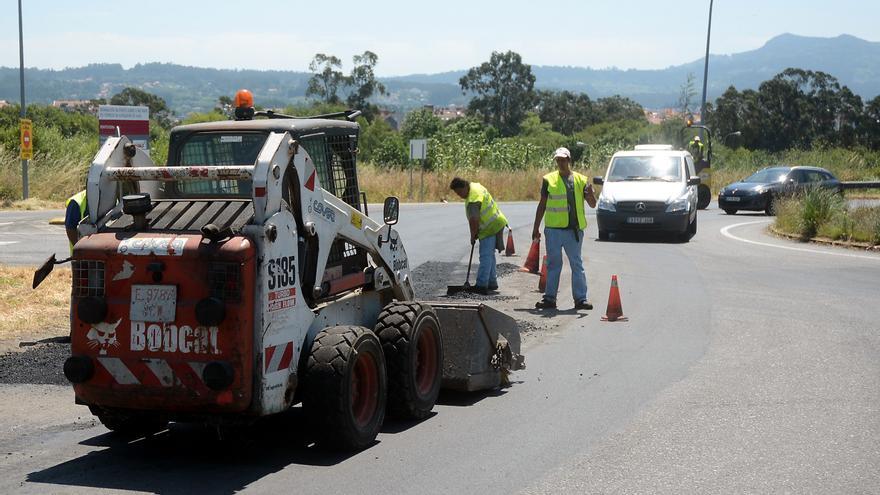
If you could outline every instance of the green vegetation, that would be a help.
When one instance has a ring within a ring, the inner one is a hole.
[[[577,169],[590,174],[602,174],[612,153],[644,143],[677,143],[683,122],[672,118],[657,126],[646,122],[643,109],[634,101],[618,96],[592,100],[587,94],[534,90],[530,67],[515,53],[494,53],[491,60],[471,70],[461,81],[462,90],[475,94],[466,117],[443,121],[429,108],[416,109],[405,116],[398,132],[366,100],[383,89],[372,72],[379,58],[369,51],[354,58],[354,67],[348,76],[340,73],[341,62],[331,55],[317,54],[313,64],[313,93],[321,99],[308,105],[287,106],[282,113],[303,116],[331,113],[365,104],[371,109],[358,119],[362,129],[359,144],[359,159],[365,174],[363,190],[384,191],[401,176],[408,187],[409,170],[416,166],[408,160],[408,139],[428,138],[428,159],[422,164],[431,193],[427,200],[445,197],[443,181],[455,173],[484,178],[490,188],[497,181],[507,200],[530,199],[536,194],[528,184],[536,183],[542,172],[553,169],[552,151],[561,145],[570,148]],[[763,167],[775,165],[810,165],[828,168],[842,180],[876,180],[880,173],[880,97],[866,104],[826,74],[791,69],[762,84],[756,92],[730,90],[716,102],[708,117],[715,131],[713,186],[716,190]],[[81,188],[98,144],[97,117],[86,111],[79,113],[33,104],[27,110],[35,125],[35,158],[31,163],[31,196],[59,202]],[[8,202],[21,198],[21,181],[18,157],[18,107],[0,108],[0,201]],[[160,119],[151,124],[151,153],[157,164],[166,162],[170,116],[163,98],[128,87],[109,100],[150,106]],[[181,123],[225,120],[231,109],[231,99],[224,95],[215,100],[214,111],[189,114]],[[682,108],[691,107],[692,79],[682,87]],[[742,130],[742,140],[721,139],[734,130]],[[823,213],[817,210],[818,219],[811,224],[821,234]],[[777,139],[796,139],[782,144],[762,135],[785,134]],[[780,119],[789,127],[769,133]],[[794,123],[795,116],[811,122]],[[809,118],[819,111],[821,118]]]
[[[850,208],[842,196],[835,192],[823,189],[811,189],[800,195],[782,199],[777,202],[776,211],[777,215],[775,225],[782,232],[797,236],[806,241],[816,237],[835,240],[863,242],[875,245],[880,244],[880,207],[864,207]]]

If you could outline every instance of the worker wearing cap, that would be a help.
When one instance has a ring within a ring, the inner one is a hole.
[[[484,295],[498,289],[496,270],[495,250],[503,251],[503,228],[509,223],[487,189],[477,182],[470,182],[456,176],[451,182],[450,187],[458,196],[465,200],[466,216],[468,220],[470,233],[470,241],[473,246],[479,239],[479,268],[477,274],[475,291]]]
[[[704,152],[704,146],[699,136],[695,136],[689,144],[690,151],[693,156],[695,161],[699,162],[699,161],[703,160]]]
[[[564,250],[568,258],[572,273],[572,293],[576,309],[593,309],[587,298],[587,283],[581,254],[585,229],[587,224],[584,203],[594,208],[596,203],[595,195],[587,177],[572,170],[571,155],[569,150],[563,147],[556,150],[554,154],[557,170],[544,176],[542,185],[541,196],[536,213],[532,236],[533,240],[540,240],[541,236],[539,229],[542,219],[545,225],[545,244],[547,255],[547,276],[545,292],[542,300],[534,305],[539,309],[556,309],[556,299],[562,267],[562,251]]]
[[[64,223],[66,232],[70,245],[71,254],[74,246],[78,239],[77,226],[87,214],[87,201],[86,190],[82,190],[68,199],[65,204],[66,210]]]

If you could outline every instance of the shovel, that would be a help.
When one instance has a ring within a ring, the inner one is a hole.
[[[447,297],[461,292],[465,292],[470,290],[471,286],[469,282],[469,278],[473,259],[474,248],[475,244],[473,244],[470,252],[470,256],[466,278],[464,285],[449,285],[447,288]]]

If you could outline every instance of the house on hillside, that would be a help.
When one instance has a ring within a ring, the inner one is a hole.
[[[54,100],[51,106],[67,111],[78,111],[94,113],[97,113],[97,108],[91,100]]]

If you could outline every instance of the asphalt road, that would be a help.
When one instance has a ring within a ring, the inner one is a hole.
[[[516,373],[514,386],[494,394],[444,395],[433,417],[415,424],[388,422],[374,446],[356,455],[338,456],[317,451],[307,444],[308,428],[298,410],[241,434],[243,439],[219,442],[212,431],[183,425],[149,439],[119,440],[94,423],[65,386],[0,385],[0,470],[0,493],[127,491],[174,493],[290,492],[307,493],[647,493],[742,492],[879,493],[880,489],[880,291],[880,254],[788,242],[765,234],[770,219],[761,215],[726,216],[715,207],[700,213],[698,234],[688,243],[671,243],[662,239],[598,242],[592,217],[585,246],[590,295],[598,310],[526,348],[528,370]],[[462,262],[467,254],[461,205],[403,205],[399,227],[414,265],[427,260]],[[516,231],[517,249],[525,251],[535,205],[522,203],[501,205]],[[630,322],[600,323],[612,273],[619,276],[624,310]],[[1,247],[0,263],[24,259]],[[58,227],[41,242],[64,242]],[[522,301],[523,312],[535,301]]]

